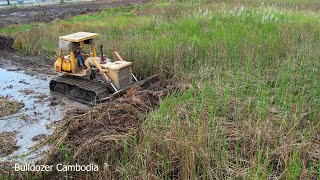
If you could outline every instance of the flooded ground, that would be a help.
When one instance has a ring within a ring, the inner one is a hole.
[[[21,162],[26,160],[29,161],[33,161],[39,158],[39,153],[46,149],[39,150],[27,155],[26,155],[32,148],[35,145],[43,138],[52,133],[52,128],[56,122],[62,119],[68,110],[84,105],[78,103],[70,100],[63,96],[57,93],[50,92],[48,85],[49,85],[49,80],[53,77],[50,75],[35,75],[33,76],[25,74],[21,71],[10,71],[4,69],[0,69],[0,96],[7,96],[14,100],[23,102],[25,106],[15,114],[0,118],[0,133],[7,132],[16,132],[16,144],[19,148],[11,154],[5,157],[0,158],[0,161],[16,161]]]

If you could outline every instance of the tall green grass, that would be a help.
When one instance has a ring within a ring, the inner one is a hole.
[[[104,44],[110,57],[113,50],[117,50],[126,60],[134,62],[133,72],[142,78],[158,73],[164,74],[184,89],[172,94],[161,103],[159,109],[150,114],[142,125],[143,138],[137,141],[133,137],[123,141],[123,148],[111,150],[112,157],[105,159],[114,173],[108,175],[122,178],[143,177],[167,179],[175,178],[188,179],[227,179],[231,178],[256,179],[276,178],[287,179],[317,179],[320,175],[320,136],[319,90],[320,24],[319,13],[306,9],[301,11],[287,7],[268,6],[250,1],[235,3],[231,1],[210,3],[209,2],[166,2],[122,8],[115,8],[92,14],[79,16],[64,20],[58,20],[48,24],[38,24],[10,27],[0,30],[1,33],[16,36],[15,47],[28,54],[39,54],[54,55],[58,36],[78,31],[98,32],[101,36],[95,44]],[[285,3],[302,3],[298,1],[267,1]],[[314,0],[303,3],[317,4]]]

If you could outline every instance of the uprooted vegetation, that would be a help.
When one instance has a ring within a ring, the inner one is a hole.
[[[102,168],[108,160],[117,157],[108,153],[113,152],[119,154],[123,149],[123,141],[134,139],[138,129],[146,116],[159,105],[163,98],[175,89],[163,76],[154,76],[139,83],[127,91],[125,95],[111,102],[95,106],[88,112],[79,110],[69,114],[66,117],[56,128],[55,132],[51,137],[50,141],[53,143],[50,157],[43,163],[55,165],[60,162],[86,164],[92,163],[92,160]],[[104,169],[104,174],[99,177],[109,178],[105,173],[112,173],[108,169]],[[69,177],[77,177],[79,172],[70,172]],[[52,175],[58,173],[53,170]],[[115,170],[117,167],[110,167]],[[64,173],[60,174],[64,176]]]
[[[14,151],[19,149],[21,147],[17,146],[17,142],[16,138],[17,132],[15,131],[11,131],[13,132],[0,132],[0,158],[1,158],[13,153]],[[11,173],[12,171],[12,167],[14,167],[14,163],[12,162],[5,162],[1,161],[0,164],[0,174],[2,177],[2,179],[4,175],[7,175]]]
[[[18,102],[13,100],[8,97],[0,97],[0,117],[9,116],[7,115],[13,114],[17,112],[23,107],[24,107],[24,104],[22,102]]]
[[[80,31],[98,32],[102,35],[98,44],[108,43],[107,52],[119,51],[124,59],[134,61],[134,72],[144,78],[152,74],[161,73],[170,77],[184,89],[171,94],[161,102],[158,108],[148,110],[148,116],[140,105],[123,103],[118,110],[116,103],[105,104],[95,107],[89,112],[64,121],[58,128],[53,139],[57,149],[52,158],[58,162],[74,163],[78,161],[84,163],[93,162],[99,164],[100,173],[85,174],[71,173],[73,177],[97,176],[123,179],[127,178],[192,179],[226,179],[230,178],[261,179],[271,178],[280,179],[318,179],[320,166],[319,77],[319,49],[320,39],[319,12],[293,9],[289,6],[284,9],[259,3],[251,6],[247,1],[237,1],[237,3],[162,3],[123,8],[117,8],[90,15],[80,16],[47,24],[34,25],[25,31],[23,27],[16,27],[17,32],[25,32],[28,36],[17,33],[11,33],[16,37],[15,46],[22,51],[31,54],[43,53],[53,55],[56,40],[59,35]],[[135,121],[122,120],[121,114],[129,114]],[[15,28],[1,30],[8,34]],[[297,4],[306,2],[297,0]],[[39,34],[45,38],[38,39]],[[29,41],[38,43],[31,45]],[[280,1],[284,4],[290,1]]]
[[[14,151],[18,149],[20,148],[16,145],[16,139],[15,141],[16,133],[17,132],[1,132],[0,135],[0,157],[3,157],[10,154]]]

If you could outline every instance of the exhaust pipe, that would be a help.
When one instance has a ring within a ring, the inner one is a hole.
[[[100,64],[106,64],[105,59],[103,55],[103,45],[100,45],[100,55],[101,61],[100,59]]]

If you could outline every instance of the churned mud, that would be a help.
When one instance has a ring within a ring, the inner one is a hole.
[[[0,97],[0,117],[7,116],[11,114],[13,114],[17,112],[24,106],[23,102],[21,102],[15,101],[11,99],[8,97],[2,97],[4,96]],[[12,88],[10,87],[12,86],[8,87],[8,88]]]
[[[0,102],[4,101],[5,107],[9,107],[14,110],[6,110],[4,115],[0,117],[0,133],[2,133],[0,144],[4,146],[0,148],[5,152],[1,152],[2,156],[0,162],[9,161],[14,161],[18,162],[27,161],[34,161],[41,158],[41,153],[47,149],[45,147],[41,149],[33,151],[35,146],[41,141],[45,140],[47,136],[53,132],[52,127],[56,122],[60,121],[69,110],[87,106],[72,101],[59,94],[52,93],[49,89],[49,81],[53,76],[41,74],[31,76],[18,70],[14,71],[9,71],[4,69],[0,69],[0,96],[5,98],[0,99]],[[12,105],[12,103],[17,103],[22,101],[24,106],[20,105]],[[16,132],[13,135],[8,133]],[[11,67],[15,67],[12,64]]]
[[[16,150],[19,149],[19,146],[16,145],[16,132],[14,131],[12,132],[1,132],[0,135],[0,157],[6,156],[10,154]]]
[[[0,49],[2,50],[13,51],[14,49],[12,47],[13,42],[14,44],[14,40],[13,38],[0,35]]]
[[[23,70],[24,72],[25,73],[33,75],[42,74],[54,74],[54,72],[52,67],[54,62],[49,58],[45,58],[38,56],[36,57],[26,56],[14,50],[12,46],[14,41],[13,38],[5,36],[0,35],[0,68],[5,69],[9,71],[19,71]]]

